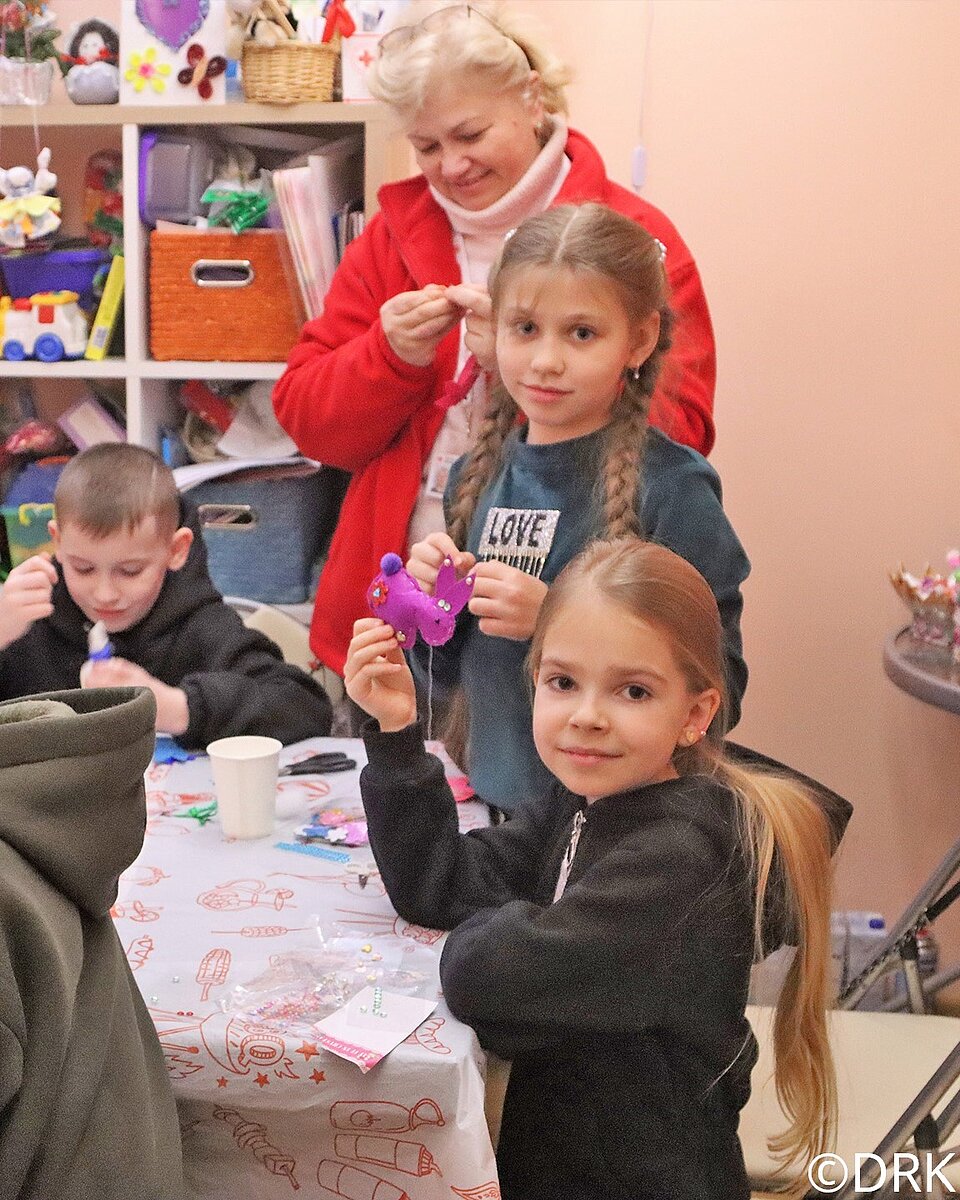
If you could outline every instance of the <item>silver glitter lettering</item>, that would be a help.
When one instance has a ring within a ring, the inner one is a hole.
[[[491,508],[487,514],[478,549],[478,559],[501,561],[537,578],[541,576],[556,533],[561,510]]]

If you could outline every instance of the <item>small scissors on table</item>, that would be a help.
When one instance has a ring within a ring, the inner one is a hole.
[[[322,774],[349,771],[356,767],[356,761],[341,751],[328,751],[319,753],[281,768],[279,772],[279,776],[296,776],[314,774]]]

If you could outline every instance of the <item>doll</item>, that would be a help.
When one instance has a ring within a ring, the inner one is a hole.
[[[69,97],[75,103],[116,103],[119,96],[120,77],[117,64],[119,53],[119,36],[114,28],[100,19],[93,18],[81,22],[72,32],[68,54],[61,57],[61,63],[66,72],[64,82]]]
[[[36,174],[27,166],[16,166],[6,170],[0,169],[0,191],[4,197],[0,202],[0,244],[10,248],[21,249],[29,243],[52,236],[61,225],[59,197],[47,195],[56,186],[57,176],[49,170],[50,148],[44,148],[38,156]]]

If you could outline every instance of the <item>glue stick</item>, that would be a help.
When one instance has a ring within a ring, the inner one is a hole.
[[[109,640],[104,622],[98,621],[90,629],[88,635],[88,661],[106,661],[112,657],[112,646]]]
[[[112,658],[113,649],[108,637],[105,625],[102,621],[97,621],[88,632],[88,657],[80,671],[80,682],[82,687],[85,682],[85,675],[92,663],[106,661]]]

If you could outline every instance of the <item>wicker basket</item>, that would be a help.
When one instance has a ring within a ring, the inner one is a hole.
[[[251,41],[244,42],[242,49],[242,81],[247,101],[271,104],[290,104],[307,101],[330,101],[333,96],[335,69],[338,61],[340,36],[328,43],[316,44],[287,40],[274,45],[264,45]]]
[[[157,360],[246,361],[283,362],[300,335],[300,318],[284,265],[284,235],[273,230],[250,230],[240,234],[226,232],[186,233],[154,231],[150,236],[150,345],[152,357]]]

